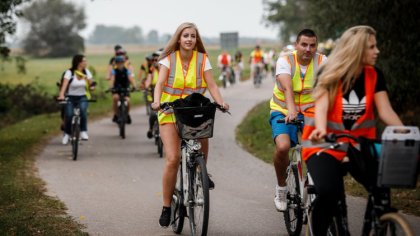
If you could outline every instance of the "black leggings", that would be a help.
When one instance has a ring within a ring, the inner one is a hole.
[[[345,199],[343,176],[348,172],[360,183],[367,189],[368,189],[376,196],[375,199],[379,201],[384,196],[389,197],[389,188],[380,188],[376,187],[376,183],[377,163],[374,161],[369,161],[369,158],[363,157],[362,153],[353,147],[350,147],[347,154],[351,162],[342,163],[329,154],[322,153],[318,156],[316,155],[311,156],[307,161],[307,166],[314,183],[317,196],[313,206],[312,218],[314,235],[318,236],[322,236],[326,235],[330,222],[338,210],[338,202],[343,199]]]

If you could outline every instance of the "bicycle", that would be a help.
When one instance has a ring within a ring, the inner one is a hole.
[[[224,108],[216,103],[211,103],[207,105],[203,106],[186,107],[178,106],[173,102],[160,104],[160,108],[164,111],[173,109],[176,119],[176,126],[178,134],[181,139],[181,160],[175,190],[173,194],[171,205],[171,223],[173,231],[178,234],[182,233],[185,217],[189,217],[189,223],[192,235],[207,235],[209,219],[209,213],[210,201],[208,176],[203,152],[201,150],[201,144],[199,139],[206,138],[211,138],[213,135],[214,117],[217,108],[222,111],[227,112]]]
[[[73,104],[73,115],[71,119],[71,131],[70,138],[72,149],[72,158],[75,162],[76,161],[78,156],[78,149],[80,134],[80,118],[81,120],[80,113],[80,102],[72,102]],[[61,105],[65,105],[72,101],[69,101],[67,97],[65,100],[59,100],[59,104]],[[96,102],[96,100],[86,100],[86,102]]]
[[[383,145],[379,159],[374,160],[378,163],[378,172],[374,173],[377,177],[377,187],[415,187],[417,176],[416,170],[418,159],[417,159],[420,136],[418,130],[412,133],[417,134],[417,139],[412,139],[392,138],[387,141],[383,139],[382,141]],[[362,235],[402,235],[413,236],[414,234],[410,226],[403,216],[399,213],[397,209],[391,207],[391,199],[389,193],[377,199],[373,191],[373,187],[367,189],[368,191],[368,202],[365,210],[364,221],[362,229]],[[344,133],[342,134],[329,134],[325,137],[326,142],[331,142],[330,146],[319,151],[319,153],[328,149],[335,149],[347,143],[337,141],[343,138],[350,139],[360,144],[361,139],[348,134]],[[345,223],[337,225],[337,231],[335,235],[347,235],[348,228],[344,211],[339,211],[339,215],[336,216],[336,219],[343,218]],[[384,132],[393,133],[402,127],[387,127]],[[401,158],[401,151],[405,154],[411,154],[406,150],[411,150],[412,157],[406,156],[406,158]],[[378,157],[378,152],[375,148],[371,148],[372,153],[377,154],[373,156]],[[390,150],[393,146],[397,147],[392,154]],[[367,141],[373,143],[378,142],[374,140]],[[405,127],[401,129],[410,128],[411,127]],[[409,165],[405,165],[408,161]],[[396,150],[400,152],[395,153]],[[395,179],[396,175],[398,179]]]
[[[133,88],[127,88],[118,87],[114,88],[111,88],[105,91],[107,92],[118,93],[119,97],[118,106],[118,120],[117,120],[119,128],[119,134],[122,139],[125,139],[126,135],[125,134],[125,126],[127,122],[128,114],[128,103],[125,98],[125,97],[129,96],[130,92],[137,91]]]
[[[308,172],[304,173],[301,152],[302,147],[300,143],[300,137],[298,138],[296,146],[290,148],[289,155],[289,164],[286,171],[287,201],[287,209],[283,212],[285,224],[289,235],[300,235],[304,219],[306,220],[308,213],[309,206],[313,197],[308,189],[313,183]],[[301,118],[290,122],[287,125],[294,125],[297,127],[298,137],[300,136],[304,122]],[[278,123],[285,123],[284,119],[276,121]]]
[[[312,204],[316,197],[316,193],[314,183],[302,160],[301,152],[302,148],[300,137],[303,131],[304,119],[296,119],[287,123],[289,125],[295,125],[297,128],[297,134],[298,138],[296,146],[290,148],[289,155],[289,164],[286,171],[287,203],[287,209],[283,212],[285,224],[288,234],[292,236],[300,235],[304,224],[306,225],[306,234],[313,235],[312,230],[312,223],[310,219],[310,214],[312,210]],[[337,221],[334,217],[334,224],[330,225],[327,235],[334,235],[338,231],[337,226]],[[284,123],[285,119],[277,120],[277,123]]]

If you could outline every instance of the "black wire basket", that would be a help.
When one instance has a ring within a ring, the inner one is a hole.
[[[213,135],[214,120],[216,109],[216,105],[210,104],[206,106],[190,107],[181,107],[173,108],[176,121],[176,126],[178,133],[179,137],[183,139],[196,139],[211,138]]]

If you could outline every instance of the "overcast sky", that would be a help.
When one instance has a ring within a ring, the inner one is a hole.
[[[204,36],[219,36],[219,32],[225,32],[238,31],[240,36],[247,36],[260,38],[277,38],[278,30],[271,28],[266,28],[262,22],[263,8],[262,0],[92,0],[66,0],[84,6],[87,18],[87,28],[82,32],[82,36],[87,37],[89,36],[97,24],[116,25],[126,27],[138,26],[142,28],[143,34],[147,34],[151,29],[156,29],[161,36],[164,33],[173,34],[178,26],[183,22],[189,21],[194,23],[198,26],[200,33]]]

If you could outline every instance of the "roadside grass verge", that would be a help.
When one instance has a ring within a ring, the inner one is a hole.
[[[46,195],[45,183],[39,178],[35,164],[36,157],[41,151],[51,136],[59,134],[60,117],[57,113],[36,116],[4,128],[0,130],[0,235],[88,235],[84,231],[84,226],[78,223],[71,217],[67,215],[65,205],[59,199],[52,197]],[[89,121],[107,114],[111,109],[111,100],[109,95],[93,103],[89,104]],[[136,97],[141,97],[138,92],[132,100],[136,104],[140,104],[141,100]]]
[[[272,164],[273,162],[272,157],[275,147],[271,137],[271,128],[268,122],[270,109],[268,100],[259,104],[252,109],[241,123],[236,129],[236,139],[247,151],[266,162]],[[407,213],[420,216],[420,179],[419,177],[416,189],[392,189],[392,205],[397,208]],[[344,180],[345,181],[346,193],[354,196],[367,197],[367,192],[363,187],[349,175],[347,175]]]

